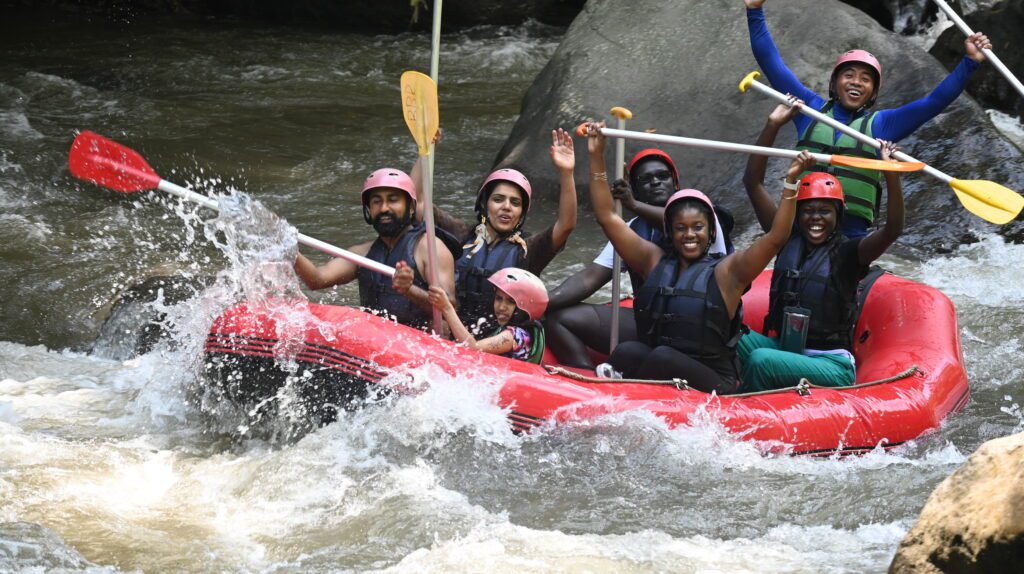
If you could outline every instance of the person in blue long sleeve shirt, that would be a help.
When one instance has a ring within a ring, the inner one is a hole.
[[[992,46],[985,34],[976,33],[965,40],[965,57],[953,71],[927,96],[896,108],[876,111],[871,111],[882,82],[882,67],[875,57],[863,50],[852,50],[839,56],[830,78],[828,99],[824,98],[806,87],[784,63],[767,28],[763,8],[764,0],[744,0],[747,10],[748,27],[752,51],[764,75],[775,89],[803,100],[811,109],[815,109],[876,139],[898,142],[942,111],[960,95],[970,77],[985,58],[982,50]],[[843,233],[851,238],[863,237],[874,219],[879,199],[881,174],[875,171],[819,165],[813,169],[832,173],[839,178],[847,194],[847,217],[843,218]],[[799,137],[798,148],[820,152],[876,158],[878,151],[806,116],[800,115],[793,120]]]

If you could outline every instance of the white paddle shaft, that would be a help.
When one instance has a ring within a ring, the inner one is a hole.
[[[620,138],[694,148],[734,152],[792,159],[796,158],[801,152],[794,150],[790,150],[735,143],[678,136],[673,136],[606,128],[601,128],[602,133],[607,137]],[[832,155],[812,153],[811,155],[817,161],[823,163],[831,163]]]
[[[801,105],[798,111],[812,118],[844,133],[863,143],[881,149],[881,142],[835,119],[810,108],[805,105]],[[782,103],[790,105],[790,101],[787,96],[768,86],[755,80],[749,85],[762,93]],[[946,183],[950,182],[954,178],[926,164],[922,171]],[[900,161],[909,162],[919,162],[914,158],[898,150],[893,156]]]
[[[432,195],[435,157],[434,150],[434,145],[431,141],[427,157],[427,167],[424,179],[424,204],[428,259],[428,281],[432,286],[437,284],[437,262],[435,232],[435,226]],[[439,79],[439,60],[442,0],[435,0],[432,24],[432,36],[430,70],[430,76],[436,87]],[[442,327],[442,318],[440,310],[434,306],[432,311],[434,332],[439,334],[443,332]]]
[[[984,48],[981,51],[992,64],[1010,83],[1018,92],[1024,98],[1024,86],[990,49]],[[934,0],[938,6],[954,23],[966,36],[970,36],[974,34],[972,30],[966,23],[953,9],[945,0]]]
[[[351,252],[299,233],[298,242],[303,245],[342,259],[349,261],[355,264],[392,277],[395,272],[394,268]],[[158,183],[158,189],[185,200],[199,204],[215,211],[220,211],[218,204],[215,200],[162,179]]]
[[[609,342],[609,352],[613,351],[618,344],[619,334],[621,289],[621,257],[617,251],[613,249],[612,288],[612,301],[611,330]],[[625,145],[625,140],[619,138],[616,142],[615,155],[615,180],[621,179],[624,175]],[[621,217],[622,212],[620,200],[614,199],[614,207],[616,214]],[[625,130],[625,118],[617,117],[616,127],[620,130]]]

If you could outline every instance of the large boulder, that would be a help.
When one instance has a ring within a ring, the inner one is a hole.
[[[994,54],[1019,78],[1024,78],[1024,38],[1020,33],[1024,25],[1024,0],[1006,0],[994,6],[973,12],[965,16],[964,20],[972,30],[984,32],[992,40]],[[985,106],[997,109],[1019,117],[1024,116],[1024,99],[998,71],[994,66],[985,64],[971,80],[967,88],[969,93]],[[952,26],[943,32],[929,52],[949,69],[953,68],[962,56],[964,35],[957,27]]]
[[[941,483],[930,496],[917,521],[902,542],[889,569],[891,574],[930,573],[993,573],[1020,572],[1024,561],[1024,433],[986,442],[972,455],[965,464]]]
[[[739,0],[684,0],[668,3],[652,0],[591,0],[573,23],[556,52],[525,95],[518,120],[495,163],[521,167],[531,175],[539,195],[553,196],[556,185],[547,155],[552,127],[574,126],[587,118],[607,118],[610,107],[625,106],[635,113],[628,129],[656,128],[660,133],[747,143],[754,142],[774,104],[753,91],[742,95],[736,87],[743,76],[757,66],[750,49],[744,6]],[[923,97],[947,75],[941,64],[909,40],[885,30],[868,16],[836,0],[798,0],[767,3],[768,25],[789,67],[810,87],[823,94],[837,53],[856,47],[870,48],[882,61],[887,73],[877,108],[893,107]],[[900,144],[908,153],[962,179],[989,179],[1018,190],[1024,187],[1024,161],[1021,151],[996,131],[980,106],[964,95],[945,111]],[[906,242],[928,249],[944,249],[975,238],[971,230],[997,229],[964,210],[948,185],[919,173],[903,177],[909,211]],[[740,230],[754,221],[741,181],[745,155],[674,148],[668,149],[680,165],[684,185],[703,189],[735,212]],[[767,180],[772,193],[788,162],[773,159]],[[585,145],[577,145],[578,175],[589,172]],[[795,130],[785,129],[775,145],[788,148],[795,143]],[[1019,220],[1000,229],[1007,234],[1024,228]],[[579,175],[580,192],[587,193],[587,176]],[[631,153],[642,146],[630,141],[626,149]]]

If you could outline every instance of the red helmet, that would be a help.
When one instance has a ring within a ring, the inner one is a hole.
[[[834,175],[824,172],[811,172],[803,177],[799,182],[797,202],[808,199],[824,199],[835,200],[845,207],[845,200],[840,181]]]
[[[368,223],[372,223],[367,206],[369,192],[378,188],[393,188],[402,190],[410,197],[410,209],[415,210],[417,195],[415,184],[409,175],[400,170],[392,168],[381,168],[371,173],[364,182],[361,193],[364,217]]]
[[[537,276],[526,270],[512,267],[499,270],[489,277],[488,281],[512,298],[518,308],[526,313],[531,320],[537,320],[545,313],[549,300],[548,293],[543,283]]]
[[[489,174],[482,184],[478,192],[475,208],[477,214],[483,216],[486,212],[484,205],[486,199],[485,195],[488,187],[492,182],[503,181],[511,183],[520,188],[524,193],[524,214],[528,213],[532,194],[532,188],[528,179],[522,173],[517,170],[509,168],[504,168],[496,170]]]
[[[664,151],[654,148],[649,148],[640,151],[631,159],[627,167],[627,173],[631,174],[634,168],[642,161],[649,159],[658,159],[664,162],[669,168],[672,174],[677,189],[679,185],[679,173],[671,157]]]
[[[705,203],[711,212],[713,221],[709,222],[714,230],[717,217],[711,201],[707,196],[698,190],[694,189],[683,189],[674,193],[665,204],[663,218],[663,230],[666,236],[670,236],[670,223],[668,219],[672,204],[678,201],[686,199],[695,199]]]
[[[860,63],[868,66],[875,71],[876,78],[876,85],[871,100],[866,104],[866,108],[872,105],[876,99],[881,87],[882,81],[882,66],[876,57],[872,54],[864,50],[856,49],[845,52],[837,58],[830,78],[829,89],[829,94],[835,98],[834,89],[835,79],[840,69],[850,64],[856,63]]]

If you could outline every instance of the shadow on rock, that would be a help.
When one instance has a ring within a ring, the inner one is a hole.
[[[591,0],[575,20],[558,49],[525,95],[519,119],[496,160],[499,166],[520,166],[531,178],[537,199],[554,198],[558,186],[549,167],[550,129],[559,126],[570,128],[589,118],[607,118],[612,106],[625,106],[635,114],[627,129],[753,144],[775,103],[753,92],[741,94],[736,87],[741,79],[757,66],[750,47],[743,2],[685,0],[668,4],[652,0]],[[836,0],[800,0],[767,4],[768,26],[788,67],[811,89],[824,94],[836,55],[852,48],[866,48],[878,56],[886,72],[876,109],[896,108],[926,95],[947,76],[941,64],[910,40],[884,29],[870,17]],[[1019,149],[995,129],[979,104],[963,95],[943,112],[900,143],[904,151],[959,179],[988,179],[1015,190],[1024,189],[1024,157]],[[954,248],[964,236],[996,231],[1011,236],[1024,227],[1020,219],[1000,228],[967,213],[948,185],[921,173],[902,177],[907,198],[906,236],[900,241],[926,252]],[[738,235],[756,223],[742,184],[745,155],[667,147],[680,169],[683,187],[700,188],[736,214]],[[770,192],[777,194],[787,161],[772,160],[766,178]],[[792,148],[796,141],[795,129],[784,128],[775,146]],[[588,173],[586,145],[576,145],[578,173]],[[628,141],[626,157],[647,146]],[[580,193],[587,194],[584,178],[580,178]]]

